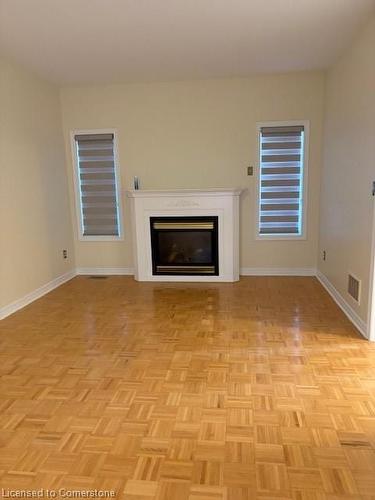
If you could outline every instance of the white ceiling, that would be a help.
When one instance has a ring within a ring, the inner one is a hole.
[[[324,68],[332,64],[365,21],[374,7],[374,0],[0,0],[0,47],[2,52],[33,69],[42,76],[60,84],[105,83],[129,81],[148,81],[237,76],[268,72],[281,72]]]

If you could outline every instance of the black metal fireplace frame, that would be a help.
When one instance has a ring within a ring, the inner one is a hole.
[[[162,216],[160,217],[150,217],[151,244],[152,258],[152,269],[153,275],[162,275],[166,276],[170,275],[183,276],[219,276],[219,258],[218,243],[219,239],[218,216],[190,216],[168,217]],[[212,262],[210,264],[204,263],[184,263],[184,265],[179,265],[169,266],[170,268],[179,267],[179,270],[168,269],[164,270],[160,270],[158,264],[160,260],[159,256],[158,239],[158,234],[160,231],[167,232],[174,232],[178,231],[185,232],[191,231],[198,232],[209,232],[211,235]],[[189,223],[213,223],[213,229],[179,229],[175,228],[171,229],[154,229],[154,223]],[[214,267],[213,271],[207,272],[199,271],[198,267],[202,268],[207,267]]]

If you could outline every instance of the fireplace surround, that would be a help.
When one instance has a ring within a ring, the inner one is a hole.
[[[239,280],[239,200],[242,189],[225,188],[201,190],[131,190],[126,193],[130,202],[132,229],[134,268],[134,278],[139,281],[205,281],[231,282]]]

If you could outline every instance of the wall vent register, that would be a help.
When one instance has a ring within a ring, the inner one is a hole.
[[[218,244],[218,216],[211,217],[150,217],[151,233],[152,265],[154,275],[219,275]]]
[[[357,278],[350,274],[348,276],[348,292],[351,297],[356,301],[359,303],[360,299],[360,286],[361,282]]]

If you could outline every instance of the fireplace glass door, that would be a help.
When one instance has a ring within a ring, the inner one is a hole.
[[[153,275],[218,275],[218,217],[150,217]]]

